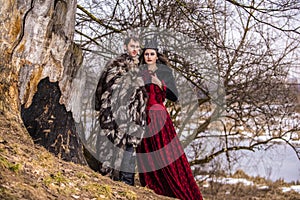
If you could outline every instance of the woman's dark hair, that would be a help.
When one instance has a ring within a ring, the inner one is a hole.
[[[159,53],[157,49],[153,49],[154,50],[156,51],[158,57],[157,64],[161,64],[169,66],[169,61],[165,55],[160,53]],[[144,48],[142,51],[141,55],[139,57],[140,64],[146,64],[145,60],[144,59],[144,54],[147,49],[151,49],[153,48]]]
[[[158,72],[157,75],[160,80],[164,80],[165,83],[167,87],[166,90],[166,98],[174,102],[176,102],[178,99],[178,92],[173,74],[169,64],[169,61],[165,55],[158,52],[157,49],[153,49],[154,50],[155,50],[158,56],[157,64],[158,70],[157,68]],[[153,48],[144,48],[139,58],[140,63],[143,70],[147,71],[146,63],[144,59],[144,54],[147,49],[151,49]],[[151,83],[150,79],[147,79],[146,83]]]

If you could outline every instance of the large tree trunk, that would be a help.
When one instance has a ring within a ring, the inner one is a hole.
[[[18,0],[0,0],[0,23],[1,21],[0,30],[0,87],[1,91],[0,102],[0,112],[8,118],[14,117],[21,122],[20,112],[22,107],[24,120],[29,131],[36,141],[43,145],[52,152],[66,160],[71,160],[78,163],[85,163],[82,149],[82,145],[80,141],[74,125],[74,120],[70,111],[72,102],[73,80],[82,62],[82,52],[73,42],[75,21],[76,5],[76,0],[26,0],[22,1]]]

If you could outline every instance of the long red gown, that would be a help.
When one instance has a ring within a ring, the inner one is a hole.
[[[163,103],[166,95],[166,87],[162,91],[157,85],[151,84],[146,85],[146,87],[149,97],[146,110],[147,116],[148,129],[146,135],[141,142],[141,143],[137,148],[137,158],[140,182],[142,186],[145,186],[153,190],[158,194],[166,196],[178,198],[184,200],[202,200],[202,195],[194,178],[187,159],[179,140],[169,114],[166,109]]]

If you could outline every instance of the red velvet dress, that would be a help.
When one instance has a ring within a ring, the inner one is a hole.
[[[151,84],[146,85],[146,89],[149,96],[146,112],[147,112],[147,117],[148,129],[146,134],[141,143],[137,148],[137,160],[138,164],[140,181],[142,186],[145,186],[153,190],[158,194],[177,198],[185,200],[202,200],[202,196],[194,178],[187,159],[179,140],[169,114],[166,109],[163,103],[166,95],[166,87],[162,91],[157,85]]]

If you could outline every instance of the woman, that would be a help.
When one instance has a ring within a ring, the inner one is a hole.
[[[148,100],[146,108],[147,120],[147,126],[148,130],[137,149],[137,159],[139,170],[139,174],[141,185],[149,188],[155,191],[157,194],[189,200],[203,199],[201,193],[197,185],[182,147],[178,138],[169,114],[164,105],[165,98],[176,102],[178,95],[172,71],[167,65],[167,61],[158,51],[155,44],[145,45],[146,46],[141,55],[140,62],[143,69],[143,76],[148,96]]]

